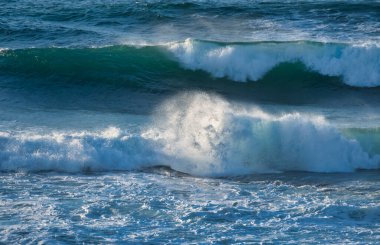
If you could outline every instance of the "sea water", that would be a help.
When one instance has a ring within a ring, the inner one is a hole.
[[[380,177],[380,1],[274,1],[72,1],[22,0],[0,2],[0,242],[8,244],[19,243],[226,243],[378,243],[380,236]]]

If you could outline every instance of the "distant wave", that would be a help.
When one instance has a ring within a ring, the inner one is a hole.
[[[311,72],[316,72],[324,76],[340,78],[342,83],[350,86],[361,87],[375,87],[380,86],[380,48],[374,44],[368,45],[357,45],[330,43],[304,42],[264,42],[242,43],[220,43],[187,39],[182,42],[169,43],[155,46],[115,46],[99,48],[85,48],[79,49],[53,48],[7,50],[0,51],[0,74],[16,76],[40,76],[45,77],[49,76],[69,78],[73,80],[101,80],[128,81],[135,85],[142,86],[146,83],[162,81],[167,78],[181,80],[185,78],[189,80],[207,80],[205,72],[216,78],[227,78],[238,82],[257,81],[261,83],[270,83],[265,76],[279,66],[285,63],[289,64],[286,72],[277,75],[286,79],[287,75],[300,73],[299,62],[305,66],[304,70]],[[321,79],[320,84],[329,83]],[[190,71],[203,71],[203,73],[195,72]],[[307,84],[307,79],[303,82]]]
[[[126,129],[113,127],[97,132],[50,132],[44,134],[32,132],[0,132],[0,171],[66,171],[70,172],[87,171],[132,170],[155,166],[167,166],[179,171],[198,176],[231,176],[267,172],[290,171],[333,172],[349,172],[358,169],[376,169],[380,167],[380,157],[379,152],[371,154],[365,151],[356,139],[348,138],[339,130],[330,124],[322,117],[295,113],[277,116],[268,114],[256,107],[243,107],[231,104],[217,96],[200,93],[190,93],[176,96],[162,104],[152,124],[137,133],[131,133]],[[369,132],[368,137],[379,137],[375,134]]]

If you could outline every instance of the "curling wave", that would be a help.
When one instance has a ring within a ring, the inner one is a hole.
[[[347,172],[363,169],[376,169],[380,167],[380,154],[366,152],[357,140],[347,138],[336,128],[331,125],[322,117],[306,115],[296,113],[277,116],[268,114],[256,107],[247,107],[231,104],[217,96],[200,93],[191,93],[178,96],[162,104],[152,124],[137,133],[133,133],[112,126],[102,132],[53,132],[46,134],[39,134],[30,132],[16,133],[2,132],[0,136],[0,171],[39,171],[43,170],[76,172],[86,171],[130,170],[163,165],[179,171],[198,176],[228,176],[277,171]]]
[[[270,79],[265,76],[277,67],[285,63],[289,64],[286,71],[277,75],[286,82],[290,82],[285,77],[299,73],[300,78],[304,76],[305,71],[314,72],[321,74],[319,84],[328,84],[328,77],[339,77],[344,84],[357,87],[373,87],[380,86],[380,47],[375,44],[361,45],[309,42],[264,42],[242,43],[220,43],[188,39],[184,41],[150,46],[114,46],[99,48],[83,48],[79,49],[57,48],[24,49],[14,50],[0,50],[0,75],[36,77],[46,79],[51,78],[55,81],[62,79],[73,81],[83,81],[116,82],[136,87],[165,87],[165,85],[176,86],[187,86],[195,81],[205,81],[210,80],[207,73],[216,78],[226,78],[236,81],[258,81],[262,83],[271,83]],[[301,83],[308,84],[308,79],[304,78]],[[299,63],[305,65],[304,69],[299,69]],[[177,81],[176,85],[173,80]]]

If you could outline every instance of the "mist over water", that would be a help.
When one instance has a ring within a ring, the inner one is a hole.
[[[0,243],[229,243],[321,243],[376,244],[380,237],[379,219],[380,115],[380,1],[351,1],[158,1],[54,1],[38,0],[0,1]]]

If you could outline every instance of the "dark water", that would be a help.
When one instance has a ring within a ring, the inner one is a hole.
[[[282,243],[375,243],[379,240],[379,184],[378,171],[380,164],[380,1],[64,1],[0,1],[0,241],[6,243],[110,243],[117,242],[228,243],[257,242]]]

